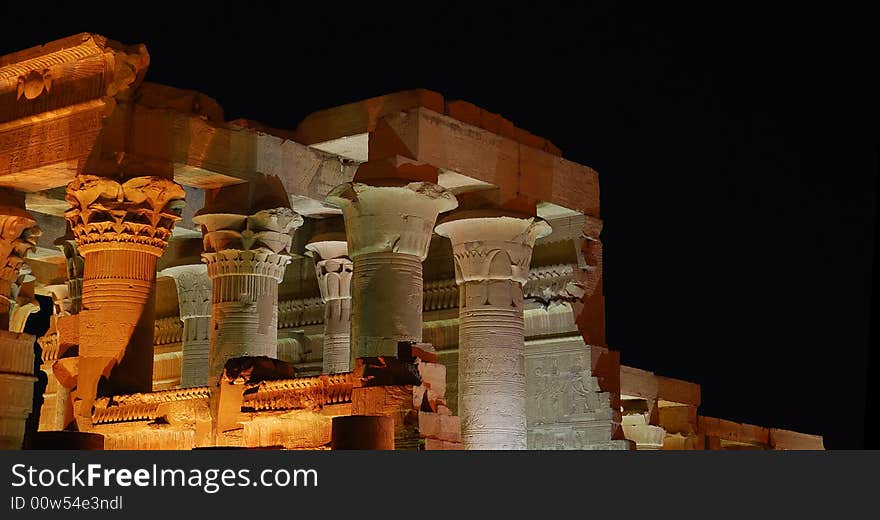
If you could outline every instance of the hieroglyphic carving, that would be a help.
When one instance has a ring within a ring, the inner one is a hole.
[[[277,359],[278,285],[283,279],[286,266],[291,260],[289,253],[293,233],[303,222],[302,217],[288,208],[281,207],[259,211],[251,215],[224,213],[207,213],[194,217],[194,222],[205,226],[203,261],[207,264],[207,273],[212,282],[212,303],[210,337],[210,360],[208,374],[209,385],[219,378],[228,359],[245,356],[265,356]]]
[[[459,364],[458,377],[458,412],[462,419],[462,439],[465,449],[526,449],[526,382],[524,360],[523,284],[528,280],[532,249],[537,238],[550,233],[550,227],[542,220],[499,215],[466,215],[460,218],[453,218],[437,226],[437,232],[451,239],[455,261],[456,280],[460,287]]]
[[[598,382],[590,371],[591,361],[589,348],[578,335],[558,338],[530,340],[526,347],[525,358],[527,394],[528,444],[530,449],[627,449],[626,441],[612,441],[611,437],[614,426],[610,395],[601,391]]]

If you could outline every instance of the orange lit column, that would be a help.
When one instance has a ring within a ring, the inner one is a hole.
[[[35,368],[34,335],[9,330],[10,312],[15,306],[13,286],[18,278],[21,266],[27,253],[34,250],[39,231],[35,220],[21,207],[2,204],[0,208],[0,323],[0,396],[0,449],[21,449],[24,437],[26,421],[32,412],[34,404]]]
[[[259,211],[250,215],[227,213],[211,213],[198,215],[193,221],[205,227],[203,260],[207,265],[207,273],[212,282],[212,293],[208,381],[209,387],[217,384],[227,361],[232,358],[264,356],[277,359],[278,284],[283,280],[285,268],[291,260],[289,253],[293,233],[303,222],[302,217],[289,208],[281,207]]]
[[[471,211],[455,214],[436,227],[438,234],[448,237],[452,243],[457,284],[460,288],[458,411],[461,418],[462,440],[465,450],[510,450],[527,448],[526,411],[526,389],[524,351],[523,284],[527,281],[534,241],[552,231],[547,223],[537,218],[507,215],[494,211]]]
[[[73,231],[79,252],[84,258],[82,289],[82,309],[79,315],[79,356],[75,411],[81,429],[90,427],[93,402],[98,394],[107,395],[152,391],[154,323],[154,300],[157,259],[163,254],[175,223],[184,205],[184,189],[168,178],[148,176],[130,178],[124,181],[91,175],[81,175],[68,184],[66,200],[72,205],[65,215]]]

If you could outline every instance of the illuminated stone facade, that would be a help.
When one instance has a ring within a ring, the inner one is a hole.
[[[0,407],[0,447],[17,449],[45,431],[82,431],[103,435],[104,449],[187,449],[216,446],[328,449],[344,447],[414,449],[822,449],[821,437],[699,416],[700,386],[624,366],[605,342],[598,173],[566,159],[552,143],[476,106],[424,90],[403,91],[310,114],[292,130],[278,130],[245,120],[225,121],[221,106],[205,95],[146,82],[150,58],[144,45],[124,45],[93,34],[80,34],[0,58],[0,389],[9,397]],[[24,332],[26,325],[40,321],[49,327],[39,339]]]

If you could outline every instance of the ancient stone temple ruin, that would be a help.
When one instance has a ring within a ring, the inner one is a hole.
[[[150,57],[144,45],[125,45],[94,34],[80,34],[0,57],[0,390],[0,444],[3,448],[180,449],[231,447],[302,449],[822,449],[822,437],[700,416],[700,385],[625,366],[605,342],[598,172],[565,159],[552,143],[474,105],[425,90],[399,92],[316,112],[284,131],[247,120],[227,121],[219,104],[203,94],[147,82]]]

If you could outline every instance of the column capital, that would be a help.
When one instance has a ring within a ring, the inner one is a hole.
[[[302,217],[290,208],[280,207],[261,210],[249,215],[234,213],[204,213],[193,218],[193,222],[205,226],[203,261],[207,264],[208,277],[214,278],[233,275],[243,275],[266,276],[276,279],[279,284],[283,278],[285,268],[291,260],[289,254],[293,234],[303,223]]]
[[[201,213],[193,218],[193,222],[205,226],[204,247],[206,252],[218,252],[224,250],[261,251],[279,254],[289,253],[293,232],[303,224],[303,218],[290,208],[280,207],[257,211],[252,214],[226,213],[222,212],[212,213]]]
[[[353,259],[362,254],[386,252],[412,255],[422,260],[426,258],[433,230],[438,214],[456,208],[458,203],[454,195],[443,187],[429,182],[408,182],[404,180],[375,180],[372,184],[349,182],[334,188],[327,197],[328,202],[338,205],[342,208],[347,228],[349,255]]]
[[[0,205],[0,314],[10,311],[10,299],[12,295],[12,284],[18,280],[22,266],[28,253],[36,250],[36,244],[41,232],[34,219],[26,210],[14,206]]]
[[[436,227],[437,234],[450,238],[456,265],[456,280],[459,285],[469,281],[504,280],[514,280],[524,285],[528,279],[532,250],[537,239],[551,233],[552,229],[542,218],[523,216],[491,210],[474,210],[460,212],[447,218]]]
[[[161,271],[160,275],[173,277],[177,287],[181,321],[197,317],[210,317],[211,311],[211,300],[212,284],[207,271],[207,265],[203,264],[184,265],[167,268]]]
[[[185,192],[181,186],[168,178],[150,176],[134,177],[122,182],[109,178],[92,175],[80,175],[68,184],[65,198],[72,207],[65,212],[81,254],[99,250],[129,250],[149,253],[157,257],[161,256],[167,246],[175,222],[179,220],[184,206]]]

